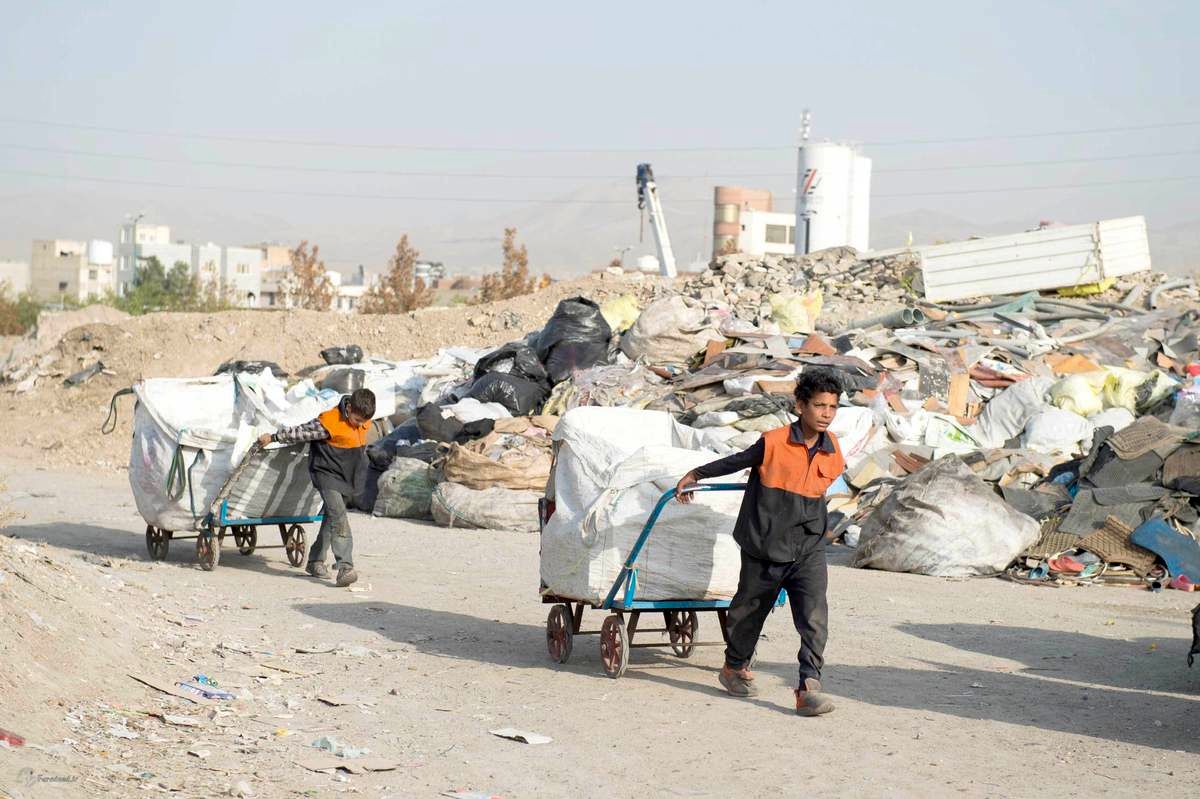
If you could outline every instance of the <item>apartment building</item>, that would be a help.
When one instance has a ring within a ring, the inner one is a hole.
[[[53,239],[54,240],[34,240],[29,271],[29,290],[34,297],[45,302],[60,301],[86,302],[90,298],[99,298],[112,289],[114,282],[114,260],[112,243],[101,240],[81,241]]]

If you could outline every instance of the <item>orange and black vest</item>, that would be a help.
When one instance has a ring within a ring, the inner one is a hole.
[[[352,426],[345,419],[347,400],[343,399],[339,406],[324,412],[317,419],[329,434],[329,439],[313,442],[310,451],[309,469],[314,485],[320,490],[326,489],[339,491],[348,496],[358,496],[365,489],[368,470],[365,452],[369,422],[359,427]]]
[[[811,448],[805,446],[800,422],[791,425],[766,432],[751,448],[695,469],[695,474],[700,480],[734,473],[748,468],[752,470],[734,530],[734,538],[745,553],[759,559],[783,563],[798,559],[808,543],[806,537],[826,533],[827,511],[824,494],[846,468],[836,436],[828,432],[822,433]]]

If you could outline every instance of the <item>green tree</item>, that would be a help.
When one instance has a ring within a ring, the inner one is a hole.
[[[23,335],[35,326],[41,309],[41,304],[25,291],[14,297],[9,282],[0,282],[0,335]]]
[[[138,315],[156,311],[212,311],[223,310],[233,307],[228,292],[223,290],[215,281],[207,281],[202,285],[198,277],[192,273],[187,263],[178,260],[168,271],[157,257],[150,257],[138,266],[129,291],[122,297],[116,298],[113,303],[118,308],[134,315]]]

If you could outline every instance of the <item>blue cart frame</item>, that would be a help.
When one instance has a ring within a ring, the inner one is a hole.
[[[563,664],[569,659],[575,635],[600,635],[602,665],[606,674],[614,679],[622,676],[627,670],[630,650],[636,648],[670,647],[678,657],[689,658],[697,646],[722,646],[727,644],[726,616],[731,600],[637,600],[637,561],[654,526],[667,504],[675,498],[677,490],[672,489],[663,493],[626,558],[620,574],[601,604],[548,594],[542,596],[543,604],[553,604],[547,619],[547,646],[551,659]],[[698,612],[716,612],[723,641],[697,642]],[[611,611],[598,631],[581,630],[585,607]],[[715,483],[689,487],[685,492],[746,490],[746,483]],[[638,629],[642,612],[662,612],[664,628]],[[667,634],[670,642],[634,643],[636,632]],[[785,603],[785,593],[781,591],[774,606],[779,607]],[[549,515],[544,509],[540,515],[543,526]],[[625,613],[629,613],[629,623],[625,623]]]
[[[240,554],[247,556],[259,548],[257,530],[261,526],[277,525],[282,543],[277,547],[260,547],[265,548],[283,548],[290,566],[299,567],[305,563],[307,545],[303,523],[321,523],[324,513],[313,516],[287,516],[252,518],[236,518],[229,515],[227,495],[242,473],[250,459],[263,448],[256,441],[218,493],[219,505],[215,514],[210,511],[202,520],[195,535],[177,535],[174,531],[164,530],[148,525],[146,529],[147,548],[152,560],[165,559],[171,540],[195,539],[197,558],[202,569],[211,572],[219,563],[221,546],[227,533],[232,533]],[[187,491],[191,492],[190,467],[187,471]],[[196,502],[190,497],[193,508]]]

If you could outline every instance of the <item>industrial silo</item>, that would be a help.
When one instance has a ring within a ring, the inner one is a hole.
[[[806,141],[800,146],[798,154],[796,214],[797,220],[795,243],[797,255],[832,247],[849,245],[860,251],[869,250],[869,214],[871,161],[849,145]]]

